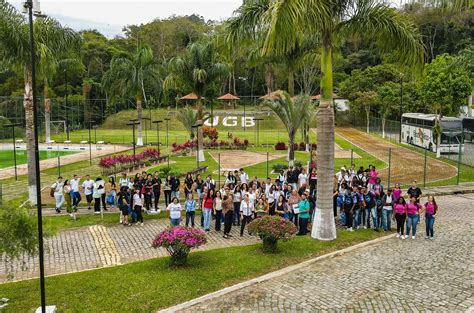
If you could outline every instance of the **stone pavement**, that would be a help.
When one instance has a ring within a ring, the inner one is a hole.
[[[230,294],[207,300],[202,303],[189,307],[185,312],[267,312],[271,311],[298,312],[373,312],[415,312],[424,311],[447,312],[464,312],[474,309],[473,285],[474,281],[474,238],[472,234],[474,227],[474,209],[473,205],[474,195],[447,196],[438,198],[440,210],[435,223],[435,241],[424,240],[424,220],[418,227],[418,235],[416,240],[389,239],[348,253],[344,255],[324,260],[304,268],[258,284],[241,289]]]
[[[46,275],[55,275],[121,264],[153,258],[167,256],[168,254],[165,249],[157,249],[150,247],[154,236],[169,225],[169,219],[147,220],[143,226],[135,226],[127,227],[120,225],[108,226],[98,225],[61,231],[55,236],[45,239],[45,269]],[[243,237],[239,236],[240,227],[232,227],[232,239],[226,239],[222,238],[223,232],[217,232],[213,230],[207,234],[208,244],[197,250],[205,250],[226,247],[253,244],[258,241],[246,233]],[[26,258],[13,264],[13,280],[20,280],[39,277],[38,257],[33,258]],[[4,264],[0,264],[0,283],[7,281],[7,273]],[[21,269],[23,261],[27,267],[25,271]],[[200,222],[200,215],[195,221]],[[180,224],[184,225],[184,221]]]

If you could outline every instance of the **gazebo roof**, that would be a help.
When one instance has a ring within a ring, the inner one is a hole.
[[[220,100],[239,100],[240,98],[230,93],[228,93],[226,94],[221,96],[216,99]]]
[[[198,100],[198,96],[194,93],[190,93],[180,98],[180,100]],[[204,99],[204,97],[201,97],[201,99]]]
[[[320,100],[321,95],[319,94],[318,95],[312,96],[311,95],[311,100]],[[339,96],[337,94],[333,93],[332,95],[333,99],[339,99]]]
[[[274,100],[278,98],[277,94],[278,95],[281,94],[282,90],[275,90],[277,91],[270,92],[270,93],[263,96],[258,99],[260,100]]]

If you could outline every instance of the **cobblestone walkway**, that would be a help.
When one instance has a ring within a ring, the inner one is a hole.
[[[121,264],[169,255],[165,249],[155,249],[151,247],[152,240],[157,233],[166,228],[169,224],[168,219],[149,220],[142,226],[125,227],[120,225],[106,227],[99,225],[62,231],[56,235],[45,240],[45,269],[46,275],[60,274]],[[207,234],[208,244],[198,250],[203,250],[234,246],[245,245],[256,243],[256,239],[246,234],[242,237],[239,236],[239,227],[233,227],[231,233],[233,237],[229,239],[222,238],[223,232],[217,232],[213,230]],[[38,258],[26,258],[20,262],[13,264],[13,280],[22,280],[39,276]],[[7,278],[5,266],[0,263],[0,283],[5,282]],[[27,266],[27,270],[22,271],[22,261]]]
[[[362,248],[341,256],[319,262],[311,266],[241,290],[189,308],[187,312],[264,312],[273,311],[296,312],[343,312],[412,312],[425,311],[448,312],[465,312],[474,306],[473,288],[474,278],[474,239],[472,234],[474,229],[474,209],[473,205],[474,195],[442,197],[438,199],[441,209],[435,224],[435,240],[431,241],[424,240],[424,221],[419,224],[417,240],[404,240],[393,238],[368,247]]]

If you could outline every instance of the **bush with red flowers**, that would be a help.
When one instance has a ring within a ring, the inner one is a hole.
[[[203,129],[203,136],[204,138],[208,138],[212,141],[214,141],[218,139],[218,136],[219,134],[217,129],[213,127],[204,126]]]
[[[287,150],[287,147],[285,143],[283,142],[277,142],[275,145],[275,150]]]

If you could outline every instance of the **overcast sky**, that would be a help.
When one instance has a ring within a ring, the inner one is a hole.
[[[243,0],[144,0],[132,1],[96,0],[40,0],[41,10],[44,14],[57,18],[60,22],[69,26],[77,30],[95,28],[110,37],[121,34],[121,30],[123,26],[131,24],[137,24],[149,22],[156,18],[165,18],[171,15],[189,15],[194,13],[201,15],[206,19],[221,20],[231,16],[233,11],[238,8]],[[21,7],[21,1],[13,0],[8,1],[17,7]]]

